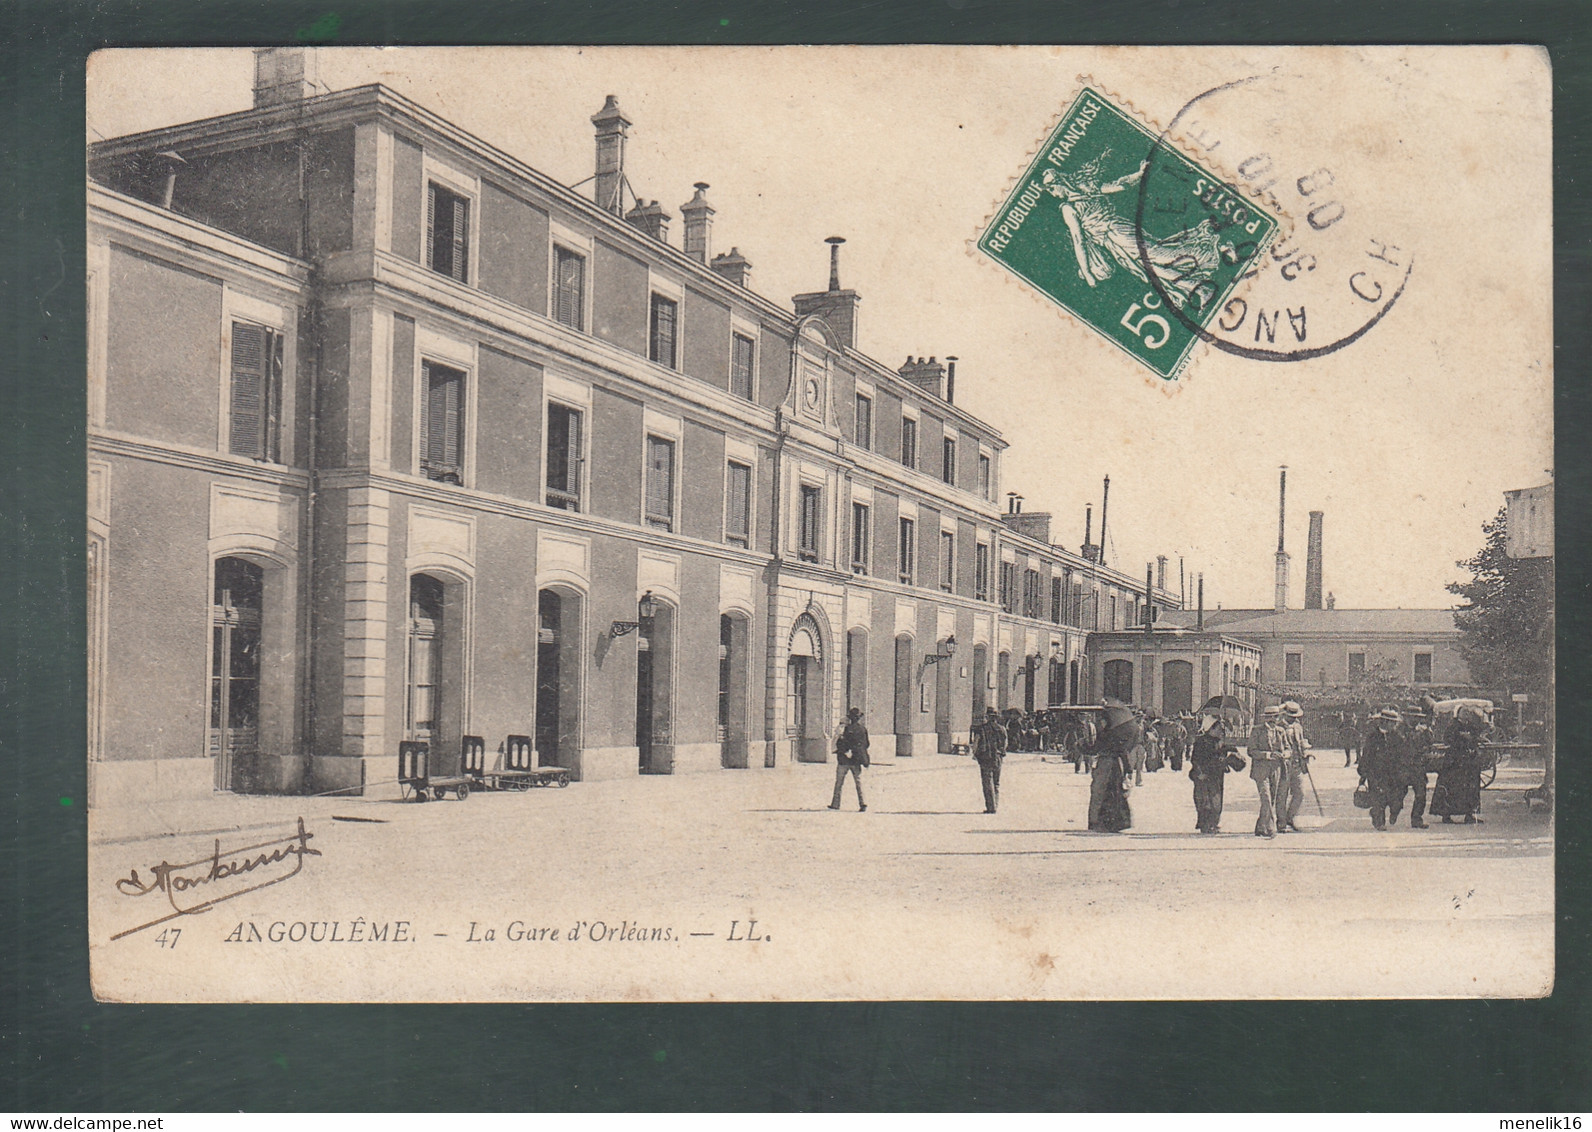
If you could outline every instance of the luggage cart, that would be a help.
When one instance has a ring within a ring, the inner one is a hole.
[[[402,741],[399,745],[399,780],[401,797],[416,802],[425,802],[431,799],[443,800],[449,790],[460,801],[467,800],[474,779],[469,775],[431,776],[429,772],[429,743],[421,741]]]
[[[484,742],[478,737],[466,736],[464,740],[464,770],[481,788],[520,792],[539,786],[567,787],[570,781],[570,769],[561,767],[537,767],[533,765],[534,755],[531,737],[522,735],[509,735],[504,744],[502,769],[485,770]]]

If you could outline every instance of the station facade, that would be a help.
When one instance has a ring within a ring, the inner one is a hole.
[[[456,765],[461,736],[532,736],[539,760],[589,779],[826,761],[848,706],[863,708],[878,749],[908,755],[953,749],[982,709],[1093,702],[1102,694],[1089,635],[1133,626],[1147,595],[1139,579],[1052,544],[1043,517],[1001,510],[1001,435],[954,404],[955,365],[915,358],[893,370],[858,350],[858,293],[840,287],[837,244],[831,247],[829,286],[778,305],[754,292],[740,250],[714,256],[706,185],[682,206],[683,241],[669,243],[669,212],[630,193],[622,162],[630,124],[612,97],[594,116],[597,162],[591,197],[569,189],[380,85],[315,96],[281,49],[260,52],[253,110],[97,143],[89,157],[90,756],[97,803],[237,792],[298,792],[390,784],[399,740],[428,740],[438,769]]]

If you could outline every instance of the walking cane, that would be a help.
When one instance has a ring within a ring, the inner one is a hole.
[[[1310,771],[1309,764],[1310,756],[1306,755],[1304,758],[1304,768],[1306,777],[1309,779],[1314,797],[1318,808],[1318,814],[1324,818],[1324,811],[1319,794]]]

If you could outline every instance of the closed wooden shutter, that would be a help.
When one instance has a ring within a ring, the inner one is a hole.
[[[584,263],[583,257],[561,248],[557,252],[557,274],[554,317],[558,322],[575,329],[583,329],[583,285]]]
[[[229,451],[233,454],[255,458],[262,456],[265,430],[265,393],[267,382],[267,333],[264,327],[244,322],[232,322],[232,339]]]
[[[427,197],[426,230],[425,241],[425,256],[426,266],[435,269],[439,267],[435,262],[437,208],[439,189],[434,183],[428,186]]]
[[[469,212],[469,201],[463,197],[453,196],[452,256],[451,273],[452,277],[462,282],[468,282]]]
[[[672,529],[673,469],[673,442],[655,437],[648,437],[647,468],[645,498],[646,519],[653,525],[666,529]]]
[[[731,462],[728,466],[727,503],[728,512],[726,530],[728,541],[741,546],[748,546],[749,538],[750,485],[751,469],[747,466]]]
[[[463,372],[427,362],[422,362],[424,394],[421,407],[421,454],[423,470],[430,478],[461,482],[462,455]]]

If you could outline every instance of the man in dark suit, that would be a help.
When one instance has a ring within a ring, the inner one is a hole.
[[[870,765],[869,754],[869,734],[862,722],[862,710],[854,707],[849,710],[848,721],[837,738],[835,749],[837,768],[833,797],[828,809],[839,810],[844,782],[848,773],[853,774],[860,811],[867,810],[861,784],[862,769]]]
[[[1001,768],[1008,745],[1008,734],[995,709],[991,708],[986,711],[986,719],[972,730],[972,752],[979,765],[987,813],[994,814],[998,805]]]

